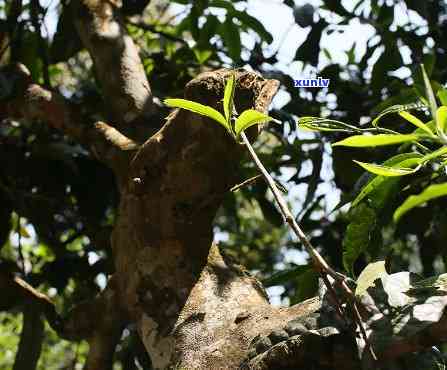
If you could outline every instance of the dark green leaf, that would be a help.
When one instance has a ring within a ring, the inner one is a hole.
[[[343,241],[343,266],[349,273],[353,274],[353,265],[359,256],[367,249],[371,239],[372,239],[372,234],[376,224],[376,215],[375,211],[364,203],[361,203],[358,207],[354,208],[350,217],[351,221],[347,228]]]
[[[314,66],[318,65],[319,54],[320,48],[320,42],[323,31],[326,28],[327,24],[322,18],[318,23],[314,24],[311,30],[306,39],[300,46],[297,50],[294,59],[308,63]]]
[[[282,271],[276,273],[270,277],[262,281],[263,285],[267,287],[285,284],[296,278],[300,275],[309,270],[313,267],[309,265],[301,265],[296,267]]]
[[[232,13],[241,23],[246,25],[247,26],[255,32],[265,41],[270,44],[273,40],[273,39],[272,35],[268,32],[260,21],[254,17],[245,12],[236,11]]]
[[[225,47],[227,48],[228,54],[232,60],[236,62],[240,61],[241,57],[241,53],[242,47],[241,43],[239,27],[235,24],[232,17],[227,17],[222,25],[221,23],[219,28],[220,32],[219,32],[222,37]]]

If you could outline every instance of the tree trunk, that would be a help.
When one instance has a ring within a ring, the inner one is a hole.
[[[17,299],[35,302],[61,337],[73,340],[86,338],[90,345],[86,370],[112,369],[115,348],[126,325],[135,325],[155,369],[358,369],[359,365],[355,341],[352,334],[340,332],[327,320],[333,313],[316,298],[289,308],[275,308],[270,305],[262,285],[243,268],[232,261],[213,242],[213,220],[222,200],[229,189],[243,179],[238,178],[238,167],[244,155],[244,147],[238,144],[218,125],[206,118],[186,111],[173,111],[165,124],[155,103],[136,48],[119,19],[119,10],[112,3],[98,0],[71,0],[70,5],[78,34],[93,59],[97,77],[109,105],[109,123],[99,122],[92,126],[82,124],[73,106],[64,98],[33,83],[27,70],[22,66],[12,66],[3,73],[3,80],[11,82],[10,90],[15,98],[0,109],[1,116],[37,118],[75,138],[95,156],[114,170],[120,194],[118,215],[112,236],[112,246],[116,272],[110,279],[105,290],[92,301],[79,304],[64,321],[60,319],[48,299],[11,277],[0,275],[0,286],[19,294]],[[264,79],[255,73],[237,70],[236,110],[240,112],[250,107],[265,113],[278,87],[278,81]],[[185,97],[222,111],[222,100],[227,70],[202,73],[185,87]],[[251,141],[257,137],[257,127],[248,131]]]

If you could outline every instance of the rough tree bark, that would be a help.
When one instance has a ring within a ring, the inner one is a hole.
[[[120,22],[119,11],[112,3],[98,0],[73,0],[71,4],[77,30],[82,41],[92,57],[97,77],[108,103],[110,123],[99,122],[91,127],[80,122],[72,105],[62,97],[33,83],[24,66],[11,66],[4,75],[14,98],[0,109],[3,116],[37,118],[77,139],[98,158],[114,170],[121,195],[118,218],[113,232],[112,243],[116,272],[109,280],[107,287],[95,300],[75,307],[68,317],[61,321],[48,300],[9,275],[0,275],[0,285],[15,292],[23,292],[21,302],[29,299],[38,303],[38,311],[44,313],[52,326],[62,337],[73,340],[87,339],[90,345],[86,370],[111,369],[115,347],[126,325],[135,324],[155,369],[177,368],[182,369],[356,369],[359,365],[352,336],[323,328],[327,326],[320,318],[321,301],[315,298],[289,308],[276,308],[271,306],[260,283],[242,268],[226,257],[213,242],[213,219],[226,192],[239,181],[236,170],[244,155],[244,148],[233,141],[218,125],[212,124],[206,118],[184,111],[174,111],[163,126],[159,116],[136,47]],[[278,88],[278,83],[251,72],[237,71],[237,111],[252,108],[265,112]],[[222,110],[221,102],[225,79],[230,74],[225,69],[201,74],[185,87],[185,97]],[[299,335],[287,338],[253,359],[253,340],[284,328],[291,321],[299,317],[306,329]],[[251,140],[258,134],[252,130]]]

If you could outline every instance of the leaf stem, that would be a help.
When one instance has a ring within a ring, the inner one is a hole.
[[[291,228],[300,241],[304,246],[311,257],[315,267],[318,271],[323,272],[329,275],[337,281],[341,283],[345,281],[345,277],[332,269],[317,250],[313,246],[310,241],[296,221],[292,214],[275,182],[258,157],[247,137],[244,132],[240,132],[240,137],[247,148],[255,164],[260,171],[272,193],[286,222]],[[353,292],[348,288],[351,296]]]
[[[377,357],[368,339],[356,302],[355,295],[347,284],[345,276],[333,270],[321,255],[315,248],[294,218],[284,198],[278,188],[275,182],[260,160],[244,132],[242,131],[240,135],[252,158],[255,164],[260,171],[272,193],[280,209],[280,211],[287,223],[304,246],[311,257],[316,271],[322,276],[323,280],[329,291],[335,298],[336,303],[340,312],[342,311],[342,307],[335,294],[334,289],[325,275],[331,276],[340,286],[348,302],[352,305],[354,312],[354,320],[359,327],[369,351],[372,356],[373,360],[377,361]]]

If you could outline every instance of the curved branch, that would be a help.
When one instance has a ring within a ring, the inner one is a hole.
[[[24,118],[30,120],[41,120],[48,123],[49,126],[60,130],[72,137],[82,142],[88,128],[80,124],[80,119],[75,106],[58,94],[33,83],[30,72],[23,64],[13,64],[1,69],[0,72],[0,85],[2,92],[0,103],[0,120],[6,118]]]
[[[15,63],[0,70],[0,91],[4,92],[0,98],[0,120],[10,118],[42,121],[76,140],[94,153],[97,158],[109,164],[113,164],[116,153],[138,149],[139,145],[114,128],[103,122],[98,122],[93,125],[84,124],[79,113],[79,107],[59,94],[32,82],[30,73],[24,65]]]
[[[73,19],[80,38],[93,59],[98,78],[113,116],[113,120],[125,124],[136,120],[147,119],[155,110],[151,90],[136,46],[119,18],[119,11],[112,1],[94,0],[76,0],[71,2]]]

